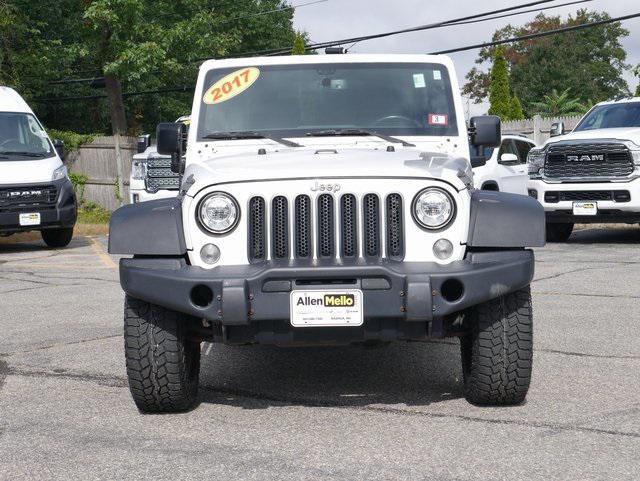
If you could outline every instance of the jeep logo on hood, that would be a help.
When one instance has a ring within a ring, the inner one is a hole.
[[[340,191],[342,186],[338,183],[327,183],[327,184],[316,181],[314,186],[311,187],[311,191],[321,191],[332,192],[336,193]]]
[[[593,154],[591,155],[567,155],[566,159],[569,162],[590,162],[588,161],[597,162],[601,162],[605,161],[605,154]]]

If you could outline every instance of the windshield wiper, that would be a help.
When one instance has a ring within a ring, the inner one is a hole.
[[[0,155],[4,156],[11,155],[21,156],[32,157],[41,158],[45,156],[45,154],[44,153],[40,153],[23,151],[0,151]]]
[[[388,142],[395,143],[400,143],[406,147],[415,147],[415,144],[410,143],[401,139],[365,129],[356,129],[350,128],[348,129],[334,129],[315,131],[306,133],[307,136],[317,137],[342,136],[372,136],[380,138]]]
[[[289,147],[302,147],[301,144],[278,137],[263,133],[248,131],[232,131],[228,132],[214,132],[207,134],[203,137],[204,139],[219,140],[229,140],[252,139],[266,139],[274,141]]]

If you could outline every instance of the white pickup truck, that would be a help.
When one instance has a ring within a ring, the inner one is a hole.
[[[487,160],[485,165],[474,168],[474,186],[479,189],[506,192],[523,195],[527,195],[527,185],[529,178],[527,170],[527,162],[528,154],[535,144],[532,140],[520,135],[503,135],[500,148],[485,148],[484,156]]]
[[[508,405],[523,402],[529,387],[532,363],[532,319],[530,285],[534,271],[534,254],[528,247],[544,245],[544,213],[539,203],[527,196],[477,190],[473,186],[472,166],[484,165],[486,158],[468,153],[502,145],[498,117],[476,117],[466,126],[456,73],[449,57],[416,55],[322,55],[233,59],[204,62],[199,72],[185,159],[186,129],[175,122],[157,126],[157,152],[171,156],[171,170],[184,175],[179,196],[121,207],[110,220],[109,252],[129,256],[120,260],[120,282],[126,294],[124,314],[127,374],[133,399],[142,412],[172,412],[191,408],[197,399],[201,341],[231,344],[317,345],[379,343],[449,337],[460,337],[465,398],[481,405]]]
[[[622,100],[601,103],[592,108],[580,121],[572,132],[566,133],[562,124],[555,124],[552,128],[552,138],[540,148],[531,150],[528,160],[529,180],[528,186],[529,194],[542,204],[546,212],[547,241],[564,242],[570,237],[575,223],[640,223],[640,97]]]

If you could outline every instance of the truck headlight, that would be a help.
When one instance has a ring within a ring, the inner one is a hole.
[[[640,166],[640,151],[632,151],[632,154],[635,167],[636,166]]]
[[[215,192],[205,197],[200,203],[198,210],[200,223],[205,229],[214,234],[223,234],[229,232],[235,228],[239,219],[239,207],[235,199],[228,194],[221,192]]]
[[[454,217],[456,208],[454,200],[449,193],[440,188],[430,187],[418,193],[413,202],[413,211],[414,217],[418,224],[427,229],[433,230],[440,229],[446,226]]]
[[[544,166],[545,158],[545,152],[541,149],[534,149],[536,148],[530,150],[527,159],[528,171],[529,175],[539,175],[541,170]]]
[[[147,171],[146,161],[140,160],[134,160],[132,164],[132,178],[136,180],[145,180]]]
[[[52,181],[53,181],[65,178],[68,176],[68,172],[66,167],[64,165],[57,168],[53,171],[52,177]]]

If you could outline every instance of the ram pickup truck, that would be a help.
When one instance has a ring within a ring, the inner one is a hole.
[[[563,123],[553,124],[551,139],[543,146],[530,151],[528,159],[529,180],[528,193],[542,204],[546,213],[547,241],[563,242],[569,239],[575,223],[640,223],[640,98],[600,103],[592,108],[579,122],[573,132],[565,133]]]
[[[201,341],[238,345],[269,344],[280,346],[382,344],[397,340],[418,341],[452,336],[460,339],[465,398],[479,405],[511,405],[524,401],[529,385],[532,365],[532,318],[530,285],[534,272],[534,253],[527,248],[544,245],[544,213],[539,203],[527,196],[473,189],[473,168],[487,161],[475,153],[502,144],[498,117],[475,117],[466,125],[455,69],[449,57],[416,55],[323,55],[211,60],[200,66],[189,132],[175,122],[157,126],[157,151],[172,158],[171,169],[184,177],[178,197],[120,207],[111,218],[109,251],[124,256],[120,261],[120,279],[125,295],[124,318],[127,374],[133,399],[141,412],[172,412],[190,409],[197,401]]]

